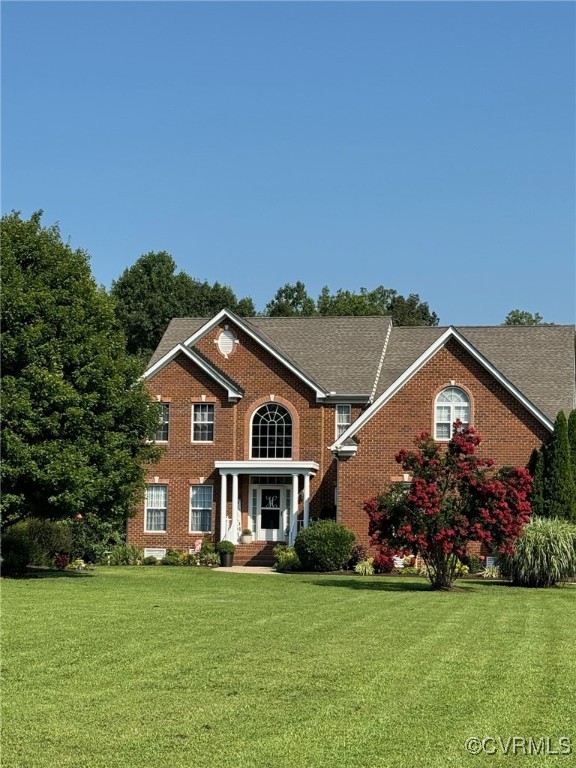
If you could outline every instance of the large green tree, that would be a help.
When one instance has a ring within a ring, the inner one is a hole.
[[[317,301],[317,311],[320,316],[347,316],[351,315],[360,316],[390,316],[395,326],[435,326],[439,324],[439,319],[435,312],[431,312],[426,302],[422,302],[417,294],[411,294],[407,299],[396,292],[381,285],[372,290],[361,288],[359,293],[340,289],[335,294],[331,294],[327,285],[323,288]]]
[[[534,314],[524,310],[514,309],[508,313],[503,324],[501,325],[516,326],[550,325],[552,323],[545,323],[542,316],[537,312]]]
[[[570,414],[568,420],[568,438],[570,447],[572,474],[574,483],[576,484],[576,409],[573,409]]]
[[[314,301],[308,294],[303,282],[298,281],[294,284],[286,284],[278,289],[274,297],[266,306],[264,313],[267,316],[281,316],[285,317],[302,316],[313,316],[317,314],[316,305]]]
[[[111,293],[115,301],[118,321],[126,336],[128,352],[140,356],[146,362],[158,344],[170,320],[175,317],[211,317],[224,307],[244,316],[255,315],[255,309],[251,298],[238,299],[230,287],[217,282],[212,285],[206,281],[200,282],[182,271],[176,273],[176,265],[171,255],[163,251],[145,253],[112,284]]]
[[[576,487],[573,480],[571,455],[567,420],[564,412],[560,410],[555,421],[553,433],[545,453],[543,484],[544,488],[544,511],[546,516],[576,520]]]
[[[145,441],[154,434],[158,416],[141,379],[141,366],[126,353],[124,336],[116,327],[112,300],[93,281],[86,253],[63,244],[57,227],[42,227],[40,211],[25,221],[18,212],[7,215],[1,221],[3,290],[2,313],[2,397],[3,422],[2,443],[3,528],[28,517],[59,519],[87,513],[108,521],[121,521],[131,513],[136,497],[143,489],[145,463],[157,459],[157,449]]]

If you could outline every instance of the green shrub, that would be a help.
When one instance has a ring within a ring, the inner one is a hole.
[[[200,566],[211,567],[220,564],[220,559],[219,554],[214,551],[199,555],[200,557]]]
[[[361,544],[355,544],[352,549],[351,557],[347,565],[348,570],[354,570],[357,564],[366,560],[368,556],[368,550],[366,546]]]
[[[109,564],[113,566],[128,566],[141,565],[143,558],[143,550],[135,545],[120,544],[113,547],[109,556]]]
[[[484,567],[479,574],[485,579],[498,579],[501,577],[500,568],[496,565],[492,565]]]
[[[350,560],[355,539],[354,533],[345,526],[330,520],[319,520],[299,532],[293,545],[304,570],[321,571],[333,571],[343,569]]]
[[[122,524],[118,522],[103,521],[92,513],[86,513],[82,516],[66,521],[66,525],[70,528],[72,539],[72,547],[70,552],[71,558],[79,558],[92,563],[107,562],[106,554],[116,546],[124,543],[124,533]]]
[[[301,564],[294,548],[282,544],[275,547],[273,551],[276,561],[274,567],[277,572],[289,572],[301,570]]]
[[[177,549],[168,548],[165,555],[162,559],[160,564],[170,566],[175,566],[189,563],[185,563],[181,560],[183,553]]]
[[[200,554],[203,556],[208,555],[213,555],[216,551],[215,547],[211,540],[203,537],[201,544]]]
[[[231,542],[223,540],[223,541],[218,542],[216,546],[216,550],[220,553],[234,553],[237,547]]]
[[[71,532],[65,523],[45,519],[32,518],[15,524],[2,536],[2,569],[7,574],[25,571],[27,565],[53,566],[56,554],[69,554],[71,549]]]
[[[159,563],[158,559],[154,556],[147,556],[143,558],[142,563],[145,566],[158,565]]]
[[[471,574],[476,574],[481,572],[482,568],[483,562],[480,557],[476,556],[470,556],[466,559],[465,563],[468,567]]]
[[[354,569],[356,573],[364,576],[373,575],[375,571],[374,566],[374,558],[368,558],[359,562],[355,565]]]
[[[416,575],[420,575],[420,573],[419,569],[414,566],[406,566],[401,570],[402,575],[409,576]]]
[[[522,536],[517,540],[514,554],[500,557],[500,569],[503,575],[517,585],[531,587],[549,587],[576,577],[576,525],[560,518],[534,518],[524,529]]]

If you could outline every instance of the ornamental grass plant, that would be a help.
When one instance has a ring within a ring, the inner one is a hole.
[[[522,536],[517,540],[514,553],[499,557],[499,567],[503,576],[510,579],[516,586],[537,587],[549,587],[576,578],[576,525],[565,520],[554,518],[534,518],[524,529]]]

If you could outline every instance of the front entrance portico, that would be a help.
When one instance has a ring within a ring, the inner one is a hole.
[[[316,462],[282,460],[250,460],[246,461],[215,461],[215,468],[219,470],[221,477],[220,506],[220,539],[238,543],[242,530],[242,512],[239,493],[239,475],[250,475],[249,504],[250,508],[246,510],[250,528],[256,541],[275,541],[293,544],[298,530],[298,508],[299,476],[303,474],[303,527],[309,526],[310,480],[320,468]],[[232,494],[231,515],[227,514],[228,475],[232,477]]]

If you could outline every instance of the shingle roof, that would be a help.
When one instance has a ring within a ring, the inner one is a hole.
[[[574,406],[574,326],[551,325],[547,326],[502,326],[474,327],[456,326],[457,330],[545,415],[553,421],[559,410],[570,411]],[[447,328],[415,327],[399,327],[392,330],[376,394],[380,396]]]
[[[267,344],[278,350],[291,362],[325,391],[341,394],[370,395],[374,386],[383,349],[391,321],[386,317],[342,317],[282,318],[254,317],[241,319]],[[574,406],[574,326],[515,326],[457,327],[458,331],[549,419],[553,420],[560,409],[571,410]],[[394,327],[391,331],[381,371],[378,377],[375,398],[382,394],[432,344],[446,331],[446,327]],[[175,318],[170,323],[149,364],[156,362],[177,344],[185,341],[212,318]]]
[[[249,318],[250,324],[267,337],[328,392],[369,395],[374,384],[383,347],[391,321],[389,317],[349,317]]]
[[[388,317],[306,317],[290,318],[260,317],[242,318],[264,341],[276,349],[327,392],[369,395],[373,388],[384,342],[391,322]],[[149,367],[166,354],[178,343],[183,343],[212,318],[176,318],[171,321],[149,363]]]

